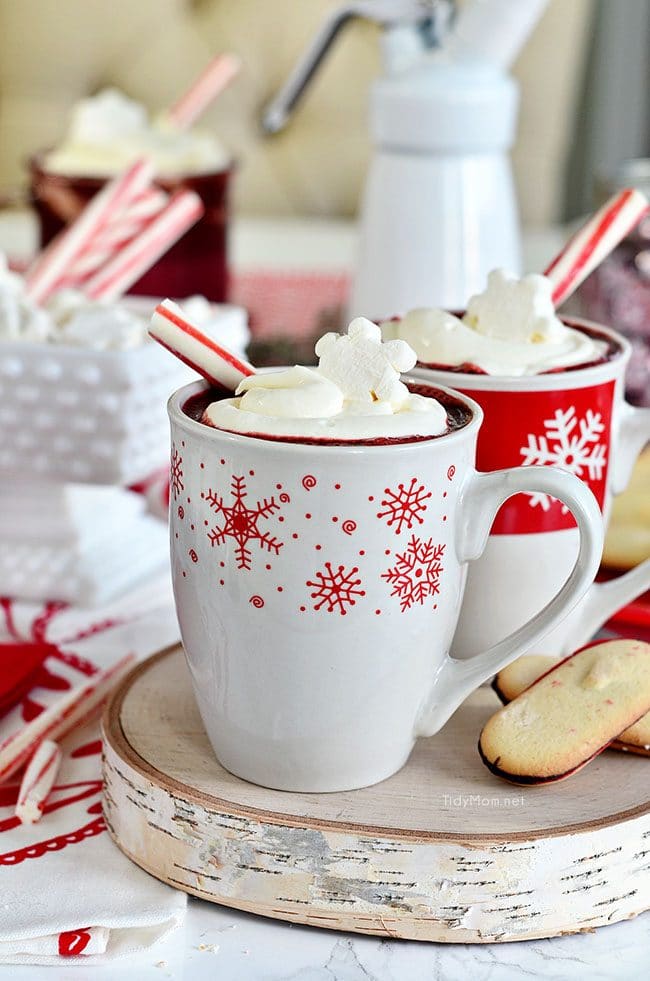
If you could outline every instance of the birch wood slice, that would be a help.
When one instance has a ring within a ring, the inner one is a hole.
[[[117,845],[135,862],[156,877],[200,898],[287,921],[391,937],[462,943],[525,940],[585,930],[635,916],[650,907],[650,760],[607,751],[574,778],[553,786],[522,789],[494,778],[478,759],[477,740],[482,724],[500,705],[488,688],[475,692],[437,736],[419,742],[403,771],[369,789],[333,794],[295,794],[259,788],[227,773],[214,758],[196,707],[181,648],[161,652],[132,671],[116,693],[104,717],[105,820]]]

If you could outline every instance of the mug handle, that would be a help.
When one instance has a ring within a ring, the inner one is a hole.
[[[617,425],[618,433],[612,444],[618,448],[613,459],[612,490],[615,495],[621,493],[626,487],[629,482],[636,460],[645,446],[650,440],[650,408],[636,407],[624,401],[621,406],[621,410]]]
[[[572,625],[565,636],[560,655],[564,657],[588,643],[604,623],[620,610],[650,588],[650,557],[627,572],[609,581],[592,583],[580,607],[581,613],[579,621]]]
[[[569,508],[579,527],[579,552],[570,576],[552,600],[525,624],[487,650],[464,660],[455,659],[447,655],[436,673],[429,698],[420,711],[415,726],[415,736],[429,736],[437,732],[466,697],[481,684],[527,650],[558,624],[579,601],[593,581],[599,566],[603,544],[603,521],[596,499],[587,485],[570,473],[553,467],[533,466],[515,468],[485,473],[473,472],[466,481],[459,498],[456,548],[460,563],[477,559],[484,551],[496,512],[508,498],[519,493],[541,492],[558,499]]]

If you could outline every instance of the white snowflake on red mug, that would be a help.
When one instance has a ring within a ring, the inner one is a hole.
[[[568,471],[578,477],[595,481],[602,479],[607,457],[607,445],[599,440],[605,428],[600,414],[587,409],[583,417],[578,417],[574,406],[570,406],[567,410],[557,409],[553,418],[544,420],[544,435],[528,434],[528,445],[520,448],[523,466],[540,465],[552,465]],[[544,493],[528,494],[531,507],[540,506],[544,511],[548,511],[555,499]],[[562,513],[567,513],[568,508],[562,504]]]
[[[417,603],[423,606],[426,599],[440,593],[440,578],[444,570],[441,561],[445,548],[444,544],[434,545],[432,537],[427,542],[413,534],[406,550],[396,557],[395,565],[380,576],[393,587],[390,595],[399,597],[401,611],[404,612]]]
[[[260,520],[267,519],[280,510],[280,505],[273,496],[255,504],[252,508],[248,507],[245,500],[247,496],[246,482],[244,476],[233,476],[231,487],[232,504],[227,505],[219,494],[210,490],[204,496],[213,510],[223,518],[223,524],[210,530],[208,536],[212,546],[224,544],[229,537],[236,543],[235,554],[236,565],[239,569],[250,570],[252,558],[249,543],[256,541],[261,549],[277,556],[284,543],[268,532],[261,531],[258,526]]]

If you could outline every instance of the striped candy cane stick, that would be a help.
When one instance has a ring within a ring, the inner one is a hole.
[[[117,212],[87,245],[68,267],[55,286],[57,290],[70,287],[83,290],[85,281],[115,256],[118,250],[126,245],[138,234],[166,207],[170,197],[164,192],[154,188],[148,188],[127,207]]]
[[[93,676],[85,683],[67,693],[15,733],[0,744],[0,784],[27,763],[44,739],[56,740],[92,717],[135,659],[133,655],[127,655],[110,668]]]
[[[551,281],[553,288],[552,298],[556,308],[562,305],[584,280],[620,242],[648,211],[649,205],[647,198],[640,192],[634,189],[624,189],[612,197],[569,241],[563,249],[547,268],[544,274]]]
[[[20,788],[15,813],[22,823],[36,823],[42,815],[44,804],[56,778],[61,762],[62,754],[58,745],[49,739],[43,739],[26,768]]]
[[[180,307],[170,300],[165,300],[156,307],[149,328],[150,336],[190,367],[196,371],[212,384],[234,392],[243,379],[255,373],[254,367],[230,352],[204,333],[187,319]]]
[[[125,247],[121,249],[92,276],[83,284],[83,291],[90,299],[108,302],[120,297],[200,218],[204,210],[200,197],[193,191],[183,190],[176,193],[165,206]]]
[[[153,168],[148,160],[139,160],[118,177],[111,181],[92,199],[76,221],[56,238],[41,254],[26,274],[25,280],[27,293],[36,303],[43,304],[58,287],[59,282],[77,257],[85,251],[92,240],[102,232],[113,218],[123,212],[131,202],[138,199],[150,184],[153,176]]]
[[[239,72],[241,67],[241,60],[235,54],[222,54],[215,57],[190,88],[166,113],[166,118],[176,127],[183,130],[188,129],[205,110],[210,103],[221,93]]]

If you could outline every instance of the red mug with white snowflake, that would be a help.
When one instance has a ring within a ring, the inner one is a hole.
[[[436,733],[468,693],[552,628],[581,597],[595,574],[602,546],[601,522],[594,496],[576,477],[552,468],[518,468],[482,475],[474,469],[477,436],[483,413],[473,400],[418,382],[417,392],[439,398],[447,408],[449,430],[441,436],[405,442],[352,444],[285,441],[230,433],[199,423],[204,405],[218,397],[203,382],[181,389],[169,401],[172,437],[172,471],[170,512],[172,571],[177,612],[196,698],[211,743],[222,766],[244,779],[278,789],[315,792],[352,789],[382,780],[403,766],[417,737]],[[570,578],[542,613],[518,633],[465,663],[447,657],[460,609],[467,562],[481,554],[496,511],[507,498],[520,491],[557,495],[575,515],[580,531],[580,553]]]
[[[568,318],[564,322],[608,342],[609,357],[599,362],[544,374],[510,377],[420,367],[413,373],[434,383],[449,385],[480,403],[485,417],[478,439],[477,468],[487,472],[510,466],[556,466],[576,475],[593,490],[606,524],[613,495],[625,489],[638,454],[650,437],[650,410],[632,407],[624,400],[624,377],[631,350],[625,339],[606,327]],[[462,659],[524,623],[551,598],[568,575],[577,554],[578,536],[573,517],[562,503],[545,494],[525,494],[511,498],[499,511],[483,556],[471,567],[452,651]],[[650,561],[608,583],[593,584],[583,600],[552,634],[544,638],[544,652],[566,655],[589,640],[600,626],[615,612],[650,586]]]

